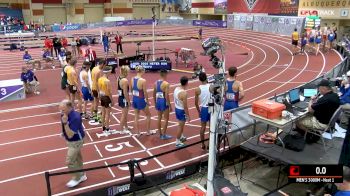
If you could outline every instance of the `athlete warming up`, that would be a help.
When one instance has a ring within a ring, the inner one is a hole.
[[[190,123],[190,117],[188,109],[187,101],[188,95],[187,97],[187,92],[186,90],[188,86],[188,79],[186,76],[182,76],[184,77],[181,77],[180,82],[181,86],[175,88],[174,92],[175,112],[177,121],[178,119],[179,124],[177,133],[176,146],[178,148],[186,146],[183,142],[185,142],[187,138],[183,135],[183,131],[186,120]]]
[[[129,91],[129,83],[127,77],[129,73],[129,66],[125,65],[122,65],[120,69],[120,75],[118,78],[118,102],[118,106],[122,108],[122,114],[120,122],[121,127],[123,131],[122,133],[128,133],[129,131],[129,129],[127,123],[127,118],[130,104]]]
[[[102,109],[101,108],[102,118],[101,116],[103,131],[104,133],[109,134],[110,128],[109,126],[110,124],[111,108],[114,104],[111,91],[111,84],[109,79],[108,78],[109,74],[111,73],[112,69],[110,66],[105,66],[102,71],[103,73],[102,78],[101,76],[98,80],[98,86],[100,98],[101,105]]]
[[[80,113],[82,113],[82,103],[81,94],[79,86],[77,73],[76,70],[76,66],[77,60],[74,58],[70,60],[69,65],[66,70],[67,76],[68,87],[70,94],[71,101],[74,106],[75,100],[76,98],[78,101],[78,108]]]
[[[210,118],[209,110],[208,109],[208,105],[210,98],[210,93],[209,89],[210,85],[207,81],[207,77],[206,73],[202,72],[199,75],[199,79],[202,84],[198,86],[195,90],[195,105],[199,115],[201,122],[200,137],[202,141],[202,148],[203,150],[207,149],[205,144],[203,140],[204,140],[204,135],[206,128],[207,122],[209,122]]]
[[[239,106],[238,102],[244,97],[244,92],[242,83],[236,80],[237,67],[230,67],[228,70],[229,76],[227,79],[225,89],[225,96],[224,111],[230,110],[238,107]]]
[[[169,93],[169,84],[166,80],[168,71],[164,69],[160,71],[160,78],[162,79],[157,80],[154,86],[153,96],[156,110],[157,110],[158,118],[157,127],[160,134],[160,139],[165,140],[170,139],[173,137],[171,136],[166,134],[167,128],[168,126],[169,114],[172,110],[170,102]],[[161,122],[164,115],[164,125],[162,130],[161,128]]]
[[[93,118],[95,121],[96,122],[100,122],[101,124],[101,120],[99,116],[98,115],[98,109],[99,101],[98,103],[99,98],[98,81],[98,80],[102,75],[102,70],[105,66],[106,65],[106,61],[103,59],[98,59],[98,66],[97,66],[92,69],[91,74],[92,85],[91,85],[93,97],[94,97],[93,104]]]
[[[150,102],[149,104],[147,89],[146,80],[142,78],[142,76],[145,72],[145,68],[141,66],[137,66],[135,69],[137,73],[137,75],[136,76],[132,78],[131,84],[133,99],[133,107],[135,111],[135,124],[134,126],[135,130],[139,133],[135,136],[140,137],[141,133],[139,129],[139,115],[141,110],[145,113],[147,120],[147,135],[151,135],[155,133],[155,132],[150,130],[150,123],[151,123],[150,119],[151,115],[149,109]]]
[[[88,102],[92,102],[94,100],[92,96],[91,87],[89,78],[88,74],[89,75],[88,71],[90,70],[91,63],[86,61],[83,64],[81,71],[79,75],[80,80],[82,88],[81,86],[81,89],[82,93],[84,102],[83,109],[83,115],[82,117],[86,119],[90,119],[90,118],[93,113],[93,104],[91,104],[90,110],[90,114],[87,114],[87,106]]]

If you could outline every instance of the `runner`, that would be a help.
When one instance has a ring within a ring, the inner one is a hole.
[[[208,110],[208,105],[210,98],[210,94],[209,89],[210,85],[207,81],[207,77],[206,73],[202,72],[199,75],[199,80],[202,84],[198,86],[195,90],[195,105],[199,115],[201,122],[200,137],[202,141],[202,148],[203,150],[207,149],[207,148],[204,141],[204,134],[206,129],[207,123],[210,119],[209,108]]]
[[[141,133],[139,129],[139,115],[142,110],[145,114],[147,119],[146,121],[147,125],[146,130],[147,128],[147,135],[152,135],[156,132],[150,130],[150,126],[151,122],[150,119],[151,115],[149,110],[150,102],[149,104],[147,89],[146,80],[142,78],[142,76],[145,72],[145,68],[141,66],[137,66],[135,69],[137,73],[137,75],[136,76],[132,78],[131,85],[132,92],[133,98],[133,107],[135,111],[135,123],[134,121],[135,126],[134,127],[138,134],[135,136],[140,137]]]
[[[83,97],[84,103],[83,109],[83,113],[82,117],[89,120],[93,113],[93,104],[91,104],[90,110],[90,114],[87,114],[87,104],[88,102],[92,102],[94,100],[91,93],[91,87],[88,75],[88,71],[90,68],[91,63],[85,61],[83,64],[79,77],[81,84],[81,89]]]
[[[118,104],[122,109],[122,114],[120,122],[121,127],[123,131],[122,133],[126,133],[130,131],[129,130],[127,123],[127,118],[130,104],[129,91],[129,83],[127,78],[130,68],[129,70],[129,66],[125,65],[123,65],[122,67],[121,65],[120,75],[118,78]]]
[[[68,87],[67,77],[67,73],[68,63],[69,63],[71,59],[71,55],[67,55],[66,59],[66,63],[64,65],[62,69],[61,76],[61,89],[65,91],[66,95],[66,99],[72,100],[70,98],[70,93]]]
[[[171,136],[166,134],[167,128],[168,126],[169,114],[172,110],[170,102],[169,93],[169,84],[166,80],[168,71],[164,69],[160,71],[160,75],[161,79],[156,81],[155,85],[154,86],[153,95],[156,111],[157,109],[158,118],[157,127],[160,134],[160,139],[165,140],[170,139],[173,137]],[[162,130],[161,128],[161,124],[162,118],[164,115],[164,125]]]
[[[174,92],[175,112],[177,121],[178,119],[179,124],[178,131],[177,130],[176,148],[184,147],[186,145],[182,142],[185,142],[187,138],[183,135],[183,132],[186,120],[188,121],[186,122],[190,122],[190,118],[187,101],[188,96],[186,91],[188,84],[188,79],[186,76],[182,76],[184,77],[181,77],[180,82],[181,86],[175,88]]]
[[[330,33],[328,35],[329,48],[330,50],[333,49],[334,46],[333,43],[335,39],[335,35],[333,31],[330,31]]]
[[[292,38],[293,52],[293,56],[296,55],[297,55],[298,47],[297,49],[298,45],[299,37],[299,33],[297,32],[297,28],[295,28],[293,33],[292,34]]]
[[[317,56],[319,52],[320,48],[320,45],[322,41],[322,36],[320,31],[316,31],[315,44],[316,42],[316,51],[315,55]]]
[[[98,115],[98,107],[99,103],[98,100],[99,96],[99,92],[97,83],[99,78],[101,77],[102,73],[101,73],[105,65],[106,65],[106,61],[103,59],[97,59],[98,63],[98,66],[94,67],[91,72],[91,77],[92,83],[91,87],[94,100],[93,101],[93,118],[95,121],[96,122],[100,122],[101,124],[101,120],[99,116]]]
[[[70,60],[69,65],[66,69],[67,77],[68,87],[70,94],[70,99],[74,106],[75,100],[76,98],[78,101],[78,108],[80,113],[82,114],[82,105],[81,92],[79,88],[78,77],[76,72],[76,68],[77,60],[74,58]]]
[[[227,78],[225,89],[225,96],[224,111],[230,110],[238,107],[239,106],[238,101],[242,99],[244,96],[244,92],[242,83],[236,80],[237,67],[231,67],[228,69],[229,77],[230,78]]]
[[[105,66],[102,71],[103,73],[102,78],[101,76],[98,80],[98,86],[100,98],[101,105],[102,109],[101,108],[102,114],[102,122],[103,132],[107,134],[109,134],[110,128],[109,126],[110,124],[111,108],[114,104],[111,91],[111,84],[109,79],[108,78],[109,74],[111,73],[112,69],[110,66]]]
[[[301,51],[300,51],[302,55],[304,55],[306,44],[307,46],[307,37],[305,28],[303,34],[302,32],[301,41]]]

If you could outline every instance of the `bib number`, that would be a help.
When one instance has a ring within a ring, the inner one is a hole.
[[[77,90],[76,86],[73,86],[72,88],[74,91]]]
[[[100,94],[100,96],[105,96],[105,93],[101,91],[99,92]]]
[[[156,94],[156,98],[164,98],[164,94],[161,92],[157,92]]]
[[[132,96],[139,96],[139,91],[137,90],[133,90],[132,94],[134,95]]]
[[[235,94],[233,93],[227,93],[226,95],[226,99],[231,100],[235,100]]]

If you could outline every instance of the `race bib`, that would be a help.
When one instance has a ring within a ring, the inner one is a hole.
[[[102,91],[98,92],[100,93],[100,96],[105,96],[105,93]]]
[[[164,94],[161,92],[157,92],[156,95],[157,98],[164,98]]]
[[[235,94],[233,93],[227,93],[226,95],[226,99],[231,100],[235,100]]]
[[[72,88],[74,91],[77,90],[76,86],[73,86]]]
[[[122,94],[122,90],[118,90],[118,96],[121,96]]]
[[[139,91],[137,90],[133,90],[132,92],[133,96],[139,96]]]

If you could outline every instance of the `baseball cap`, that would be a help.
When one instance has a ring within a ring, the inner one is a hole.
[[[329,80],[323,79],[322,79],[318,85],[318,87],[322,86],[327,87],[331,87],[331,84]]]

